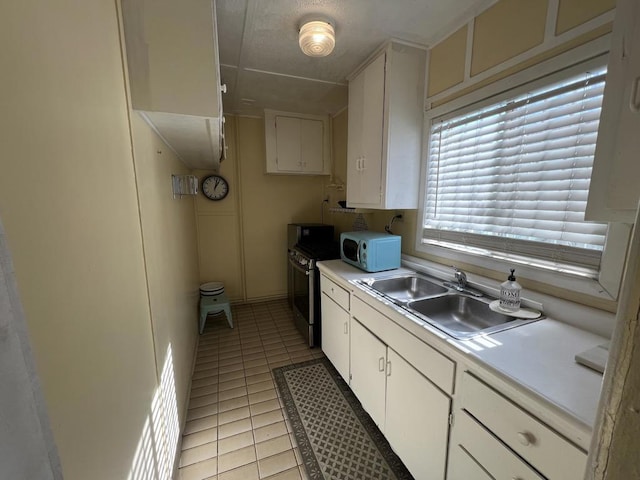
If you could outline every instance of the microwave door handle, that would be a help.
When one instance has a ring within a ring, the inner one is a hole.
[[[360,264],[360,256],[361,242],[358,242],[356,252],[356,259],[358,264]]]
[[[309,270],[302,267],[301,267],[290,258],[289,261],[290,265],[300,272],[306,274],[304,275],[309,276]]]

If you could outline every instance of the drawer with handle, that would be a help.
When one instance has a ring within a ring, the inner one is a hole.
[[[452,447],[453,451],[451,456],[450,469],[448,480],[469,480],[473,478],[491,478],[499,480],[545,480],[540,475],[498,440],[464,411],[460,411],[455,420],[458,431],[456,437],[459,441]],[[468,476],[473,461],[477,463],[476,468],[477,472],[472,476]],[[485,473],[484,477],[479,472]],[[488,472],[489,476],[484,472]]]
[[[587,454],[511,401],[467,372],[463,376],[462,397],[462,408],[547,478],[551,480],[582,480],[586,466]]]
[[[349,301],[350,295],[349,291],[345,289],[327,277],[323,275],[322,277],[321,288],[322,291],[344,309],[348,311],[350,307]]]

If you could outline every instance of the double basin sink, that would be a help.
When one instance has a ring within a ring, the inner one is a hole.
[[[457,339],[464,340],[480,335],[490,334],[532,322],[538,319],[521,319],[492,310],[489,305],[494,299],[472,290],[460,292],[454,289],[444,286],[442,282],[417,274],[411,274],[386,278],[362,280],[358,281],[364,287],[389,300],[399,307]]]

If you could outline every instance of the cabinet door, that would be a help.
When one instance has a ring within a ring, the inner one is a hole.
[[[449,427],[450,398],[439,390],[393,350],[388,347],[385,435],[392,447],[416,479],[444,479]]]
[[[349,204],[378,206],[381,199],[380,195],[382,183],[382,156],[383,148],[385,64],[386,55],[382,54],[349,83],[349,125],[347,173],[348,177],[347,199]]]
[[[360,401],[363,407],[371,417],[378,427],[384,432],[385,420],[386,352],[387,346],[365,328],[354,318],[351,322],[351,334],[350,338],[351,346],[351,380],[350,384],[351,388]]]
[[[495,480],[460,446],[456,446],[451,450],[450,462],[450,466],[446,480]]]
[[[301,130],[300,123],[301,119],[283,116],[276,116],[276,139],[277,167],[279,171],[300,171],[302,168],[302,162],[300,157],[301,145],[301,138],[300,134]]]
[[[322,326],[322,350],[346,382],[349,383],[349,313],[344,310],[339,306],[324,293],[321,296]]]
[[[636,0],[620,0],[617,5],[613,36],[596,149],[588,202],[585,216],[586,220],[633,222],[640,194],[637,180],[640,176],[640,163],[637,158],[640,147],[640,59],[640,3]]]
[[[300,159],[302,163],[302,169],[308,173],[322,173],[324,165],[323,164],[323,122],[315,120],[300,119]]]

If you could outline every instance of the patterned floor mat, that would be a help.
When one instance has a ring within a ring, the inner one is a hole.
[[[392,480],[409,480],[413,478],[392,450],[384,437],[330,362],[324,358],[273,369],[277,387],[281,393],[304,464],[310,479],[339,480]]]

